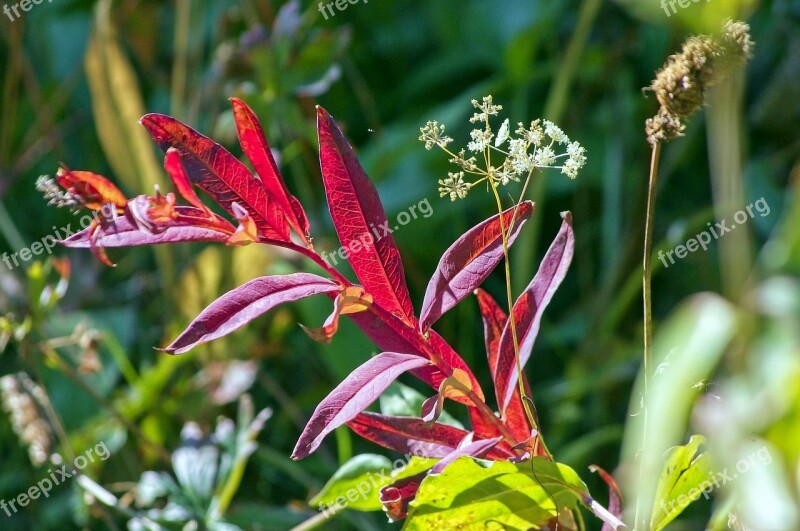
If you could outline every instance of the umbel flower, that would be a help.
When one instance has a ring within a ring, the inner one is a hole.
[[[503,106],[494,104],[491,95],[483,97],[482,101],[472,100],[472,105],[477,110],[470,119],[471,123],[481,124],[470,132],[470,139],[466,148],[455,153],[447,147],[454,140],[445,134],[445,125],[431,120],[421,129],[420,139],[428,150],[437,146],[450,156],[450,162],[458,166],[460,171],[448,173],[448,177],[438,181],[440,197],[449,196],[452,201],[466,197],[469,190],[476,185],[490,180],[494,186],[506,186],[512,181],[518,182],[522,176],[527,180],[536,169],[554,168],[573,179],[586,162],[585,149],[577,142],[572,142],[560,128],[548,120],[534,120],[527,126],[520,122],[512,133],[509,119],[505,119],[495,133],[489,118],[497,117]],[[478,158],[483,158],[483,167],[479,166]]]
[[[645,89],[654,92],[660,105],[658,112],[646,122],[646,132],[648,141],[652,144],[667,141],[682,135],[685,128],[685,121],[703,105],[706,89],[726,76],[732,68],[745,62],[751,55],[754,46],[749,34],[749,27],[745,22],[727,20],[724,25],[722,37],[718,38],[704,35],[692,36],[685,41],[680,53],[669,56],[665,64],[657,73],[650,86]]]

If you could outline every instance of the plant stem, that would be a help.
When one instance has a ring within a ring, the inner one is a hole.
[[[489,181],[498,209],[504,256],[504,267],[507,303],[509,310],[508,318],[512,336],[516,369],[518,380],[518,387],[523,408],[531,428],[537,431],[536,436],[540,441],[547,454],[550,455],[538,428],[538,424],[530,406],[525,389],[521,362],[519,342],[513,308],[512,278],[510,268],[508,242],[511,226],[505,227],[502,204],[495,182],[490,177]],[[526,187],[530,179],[530,173],[525,184]],[[498,408],[503,406],[499,403]],[[521,195],[519,201],[523,200]]]
[[[642,283],[643,287],[643,329],[644,340],[643,363],[643,380],[644,388],[643,392],[642,423],[643,427],[642,436],[642,453],[647,446],[648,415],[647,400],[653,363],[652,354],[652,338],[653,334],[652,315],[651,280],[652,272],[652,252],[653,226],[655,210],[655,201],[658,173],[658,165],[661,149],[661,143],[655,142],[652,147],[647,200],[643,257]],[[639,520],[643,517],[642,510],[642,496],[637,496],[634,529],[638,529],[641,524],[645,524]],[[639,485],[643,483],[644,463],[640,460],[639,469]]]

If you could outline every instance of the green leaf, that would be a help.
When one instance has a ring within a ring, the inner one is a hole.
[[[705,442],[705,438],[700,435],[693,435],[688,444],[671,448],[667,457],[666,462],[660,474],[650,528],[654,531],[659,531],[678,516],[688,505],[699,498],[703,494],[707,495],[714,486],[711,476],[708,454],[700,448]]]
[[[438,460],[413,456],[409,461],[402,457],[392,461],[384,456],[373,454],[360,454],[349,460],[340,467],[323,488],[309,503],[311,506],[328,507],[335,505],[361,511],[376,511],[384,508],[379,499],[379,492],[381,488],[399,479],[414,475],[431,468]]]
[[[469,457],[462,457],[452,463],[440,475],[428,476],[422,483],[415,499],[410,504],[409,512],[404,530],[453,529],[486,529],[493,528],[526,529],[544,524],[557,515],[557,510],[575,508],[578,503],[589,496],[586,486],[575,472],[568,466],[537,458],[521,463],[495,462],[486,469]]]

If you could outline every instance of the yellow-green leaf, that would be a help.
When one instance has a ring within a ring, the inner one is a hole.
[[[545,524],[561,510],[574,508],[582,501],[589,498],[586,486],[571,467],[538,457],[522,463],[494,462],[486,469],[470,457],[462,457],[452,463],[439,475],[428,476],[422,483],[414,501],[412,501],[404,530],[455,529],[502,529],[527,529]]]

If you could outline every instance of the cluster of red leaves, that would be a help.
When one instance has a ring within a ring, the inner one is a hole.
[[[289,192],[273,158],[257,117],[243,101],[233,98],[232,103],[241,147],[257,172],[257,176],[225,148],[175,119],[161,114],[148,114],[140,121],[166,153],[165,167],[178,193],[189,205],[178,205],[174,192],[128,199],[106,178],[92,173],[60,169],[58,183],[88,207],[105,212],[100,221],[62,242],[69,247],[89,247],[107,264],[104,248],[192,241],[210,241],[236,245],[255,243],[277,245],[300,253],[321,266],[329,278],[307,272],[257,278],[226,293],[202,311],[164,351],[179,355],[200,344],[230,333],[280,304],[323,293],[334,301],[334,311],[321,329],[306,329],[313,338],[326,342],[335,332],[340,314],[349,316],[383,351],[356,369],[319,404],[299,438],[291,457],[301,459],[314,451],[330,431],[344,424],[366,439],[398,452],[440,459],[439,469],[462,454],[500,461],[545,454],[527,417],[519,390],[514,341],[508,316],[480,285],[503,258],[503,226],[510,246],[535,208],[526,201],[488,219],[466,232],[444,253],[426,291],[419,318],[415,316],[400,256],[391,234],[364,244],[371,227],[386,225],[387,217],[376,191],[337,124],[323,108],[317,108],[321,171],[330,212],[342,246],[358,241],[360,250],[350,254],[350,262],[360,284],[355,284],[325,262],[313,248],[308,219],[301,204]],[[574,241],[569,213],[564,213],[562,227],[545,256],[539,270],[512,308],[522,366],[529,360],[543,311],[566,274],[573,255]],[[479,383],[466,363],[431,326],[445,313],[473,292],[477,296],[484,323],[487,357],[493,380],[499,416],[489,407]],[[390,416],[364,411],[397,378],[408,371],[437,391],[425,404],[419,418]],[[380,495],[391,517],[402,518],[424,474],[384,488]],[[471,432],[436,421],[445,398],[468,406]],[[236,220],[236,224],[212,212],[196,195],[192,186],[200,188]],[[113,205],[108,216],[104,205]]]

